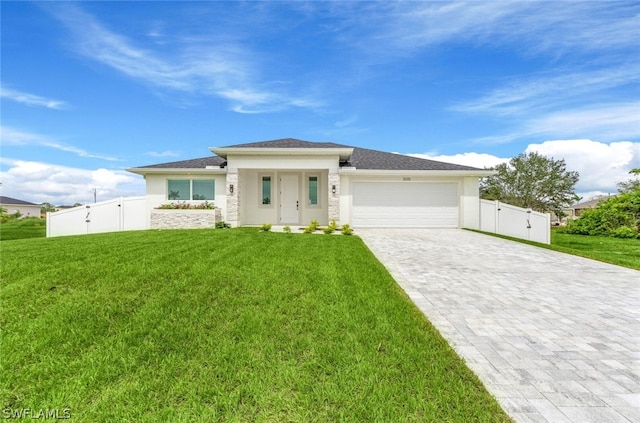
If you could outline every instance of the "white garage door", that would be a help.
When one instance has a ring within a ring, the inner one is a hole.
[[[457,228],[459,223],[459,200],[457,183],[380,182],[354,182],[352,186],[352,217],[351,222],[354,227],[397,227],[420,228]]]

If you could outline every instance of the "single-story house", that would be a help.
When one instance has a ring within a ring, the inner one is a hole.
[[[283,139],[210,148],[213,155],[207,157],[131,168],[126,170],[145,176],[148,213],[159,205],[174,202],[200,203],[206,201],[213,202],[221,211],[223,219],[232,226],[255,225],[266,223],[277,225],[306,225],[314,219],[324,225],[334,219],[340,224],[349,223],[354,227],[479,228],[479,179],[494,174],[493,171],[327,142],[311,142],[288,138]]]
[[[575,219],[579,217],[584,211],[592,208],[596,208],[601,202],[607,200],[616,194],[610,195],[600,197],[590,200],[578,203],[575,204],[567,208],[563,209],[565,214],[568,219]]]
[[[0,196],[0,207],[6,210],[7,213],[10,214],[20,213],[21,217],[40,217],[41,213],[41,206],[38,204],[36,204],[22,200],[4,196]]]

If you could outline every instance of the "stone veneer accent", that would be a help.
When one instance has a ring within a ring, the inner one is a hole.
[[[339,224],[340,214],[340,175],[337,173],[328,173],[328,217],[329,221],[336,220]],[[336,187],[336,192],[334,195],[332,192],[332,187],[334,184]]]
[[[155,209],[151,211],[150,229],[186,229],[209,228],[215,228],[215,223],[222,220],[221,209],[206,210],[198,209]]]
[[[239,218],[239,207],[240,209],[239,193],[240,189],[239,184],[239,178],[238,173],[228,173],[226,177],[226,189],[227,209],[226,214],[227,223],[234,227],[238,226]],[[233,195],[230,191],[230,186],[232,183],[234,186],[234,190]]]

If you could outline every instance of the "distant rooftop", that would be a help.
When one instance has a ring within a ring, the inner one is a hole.
[[[37,204],[13,198],[12,197],[0,196],[0,204],[22,205],[26,205],[39,206],[39,204]]]

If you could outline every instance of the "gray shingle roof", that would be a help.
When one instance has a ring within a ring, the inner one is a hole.
[[[219,167],[227,162],[226,160],[218,156],[211,156],[200,158],[187,160],[164,163],[152,165],[138,167],[135,169],[156,168],[179,169],[203,169],[209,166]]]
[[[383,152],[380,151],[355,147],[351,158],[347,166],[352,166],[358,169],[393,170],[478,170],[477,168],[461,165],[442,162],[398,154]]]
[[[313,142],[290,138],[289,138],[275,140],[265,141],[249,143],[232,145],[220,148],[352,148],[352,147],[329,142]]]
[[[479,170],[478,168],[424,159],[403,155],[327,142],[313,142],[290,138],[275,140],[232,145],[221,148],[353,148],[353,153],[349,161],[340,165],[358,169],[381,170],[450,170],[454,171],[465,170]],[[221,166],[227,161],[217,155],[203,158],[144,166],[136,169],[149,168],[184,168],[201,169],[207,166]]]
[[[606,197],[598,198],[591,200],[579,203],[574,204],[569,208],[578,209],[582,209],[593,208],[597,207],[600,203],[609,199],[616,196],[616,194],[614,194]]]
[[[4,196],[0,196],[0,204],[24,205],[38,206],[40,204],[36,204],[22,200]]]

